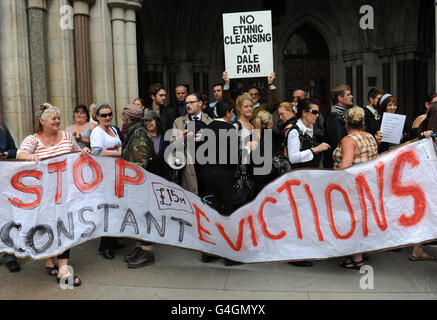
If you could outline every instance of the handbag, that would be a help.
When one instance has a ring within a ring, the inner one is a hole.
[[[230,202],[237,208],[245,204],[251,200],[256,196],[256,189],[257,187],[255,182],[248,172],[248,165],[242,163],[242,152],[239,148],[239,160],[237,168],[234,177],[235,181],[232,189]],[[238,128],[238,132],[240,132],[242,128],[241,123],[237,122]]]
[[[236,171],[235,176],[235,181],[232,189],[231,198],[231,202],[235,207],[239,207],[245,204],[253,199],[256,195],[256,185],[254,181],[247,171],[247,165],[243,164],[239,164]]]
[[[272,166],[277,175],[277,176],[281,176],[286,173],[294,169],[294,167],[290,162],[286,154],[287,152],[286,142],[288,141],[288,136],[288,132],[281,146],[281,150],[274,155],[273,154],[272,162]]]

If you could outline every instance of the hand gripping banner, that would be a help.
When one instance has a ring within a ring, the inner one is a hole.
[[[429,139],[401,146],[373,161],[344,170],[302,170],[289,173],[279,178],[263,189],[254,201],[237,210],[231,217],[223,217],[206,205],[195,195],[167,181],[123,160],[74,154],[59,157],[40,162],[0,162],[1,189],[0,198],[0,252],[12,253],[19,257],[30,257],[37,259],[53,256],[89,240],[104,236],[132,238],[205,252],[245,263],[322,259],[381,250],[429,241],[437,238],[437,160],[433,142]]]

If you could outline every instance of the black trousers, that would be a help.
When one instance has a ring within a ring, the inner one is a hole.
[[[234,182],[234,171],[226,167],[221,168],[219,167],[205,167],[202,173],[203,189],[204,187],[203,194],[206,196],[211,196],[206,199],[213,204],[210,205],[215,209],[222,215],[226,216],[230,216],[233,212],[235,208],[233,206],[230,201],[233,186]]]
[[[99,251],[108,250],[113,250],[115,246],[116,240],[116,238],[108,237],[102,237],[100,241],[100,247]]]
[[[68,250],[66,251],[60,255],[57,256],[58,259],[69,259],[70,254],[70,250]]]

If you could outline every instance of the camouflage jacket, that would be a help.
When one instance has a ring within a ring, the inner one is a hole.
[[[153,155],[153,148],[154,150],[153,142],[148,133],[146,129],[141,121],[137,122],[129,123],[126,127],[126,137],[123,144],[122,151],[122,159],[135,164],[145,169]]]

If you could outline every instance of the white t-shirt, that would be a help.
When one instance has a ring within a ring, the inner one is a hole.
[[[98,155],[102,152],[111,152],[116,153],[122,145],[122,143],[119,137],[116,128],[110,127],[115,136],[114,137],[106,133],[101,127],[97,126],[91,133],[90,138],[90,145],[92,150],[94,154]]]

